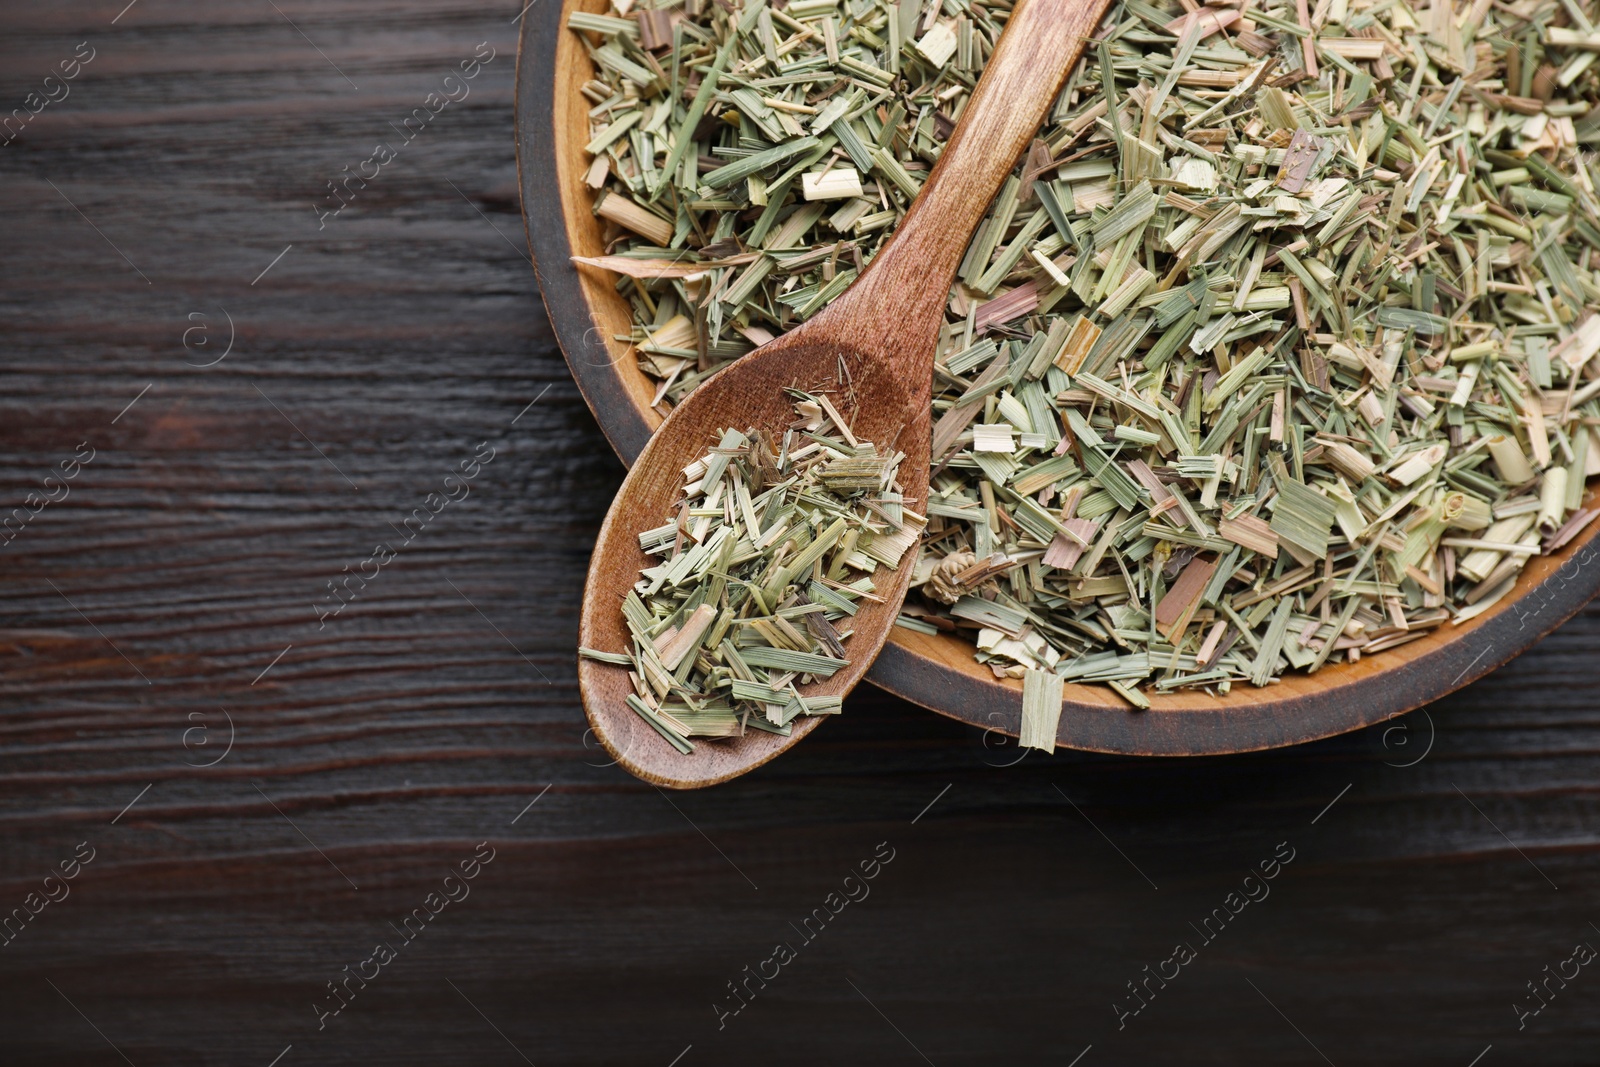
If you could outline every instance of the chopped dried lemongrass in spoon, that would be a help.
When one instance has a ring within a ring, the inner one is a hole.
[[[629,706],[679,751],[692,752],[691,737],[737,737],[751,728],[787,735],[796,716],[834,714],[840,710],[840,697],[805,695],[800,688],[849,665],[850,620],[863,600],[875,599],[873,577],[880,566],[893,570],[917,541],[927,520],[905,507],[896,476],[902,453],[885,454],[855,437],[827,396],[791,390],[797,418],[775,444],[758,430],[724,430],[717,445],[685,470],[684,500],[663,525],[639,534],[642,549],[662,562],[646,569],[621,608],[632,640],[628,654],[579,649],[584,658],[630,668]]]
[[[1600,468],[1600,62],[1600,12],[1594,0],[1273,0],[1195,4],[1122,0],[1110,13],[970,244],[953,290],[935,364],[930,519],[902,626],[963,636],[997,675],[1102,682],[1139,707],[1154,693],[1268,684],[1285,673],[1381,652],[1489,610],[1533,556],[1561,549],[1600,515],[1584,492]],[[609,223],[605,262],[634,311],[633,343],[663,411],[731,359],[821,310],[872,260],[938,158],[1010,13],[1006,0],[734,2],[619,3],[613,17],[572,19],[594,58],[591,186],[625,200],[597,209]],[[1023,725],[1042,744],[1045,721],[1037,707]]]

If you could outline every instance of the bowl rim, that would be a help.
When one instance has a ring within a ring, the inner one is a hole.
[[[1595,521],[1555,555],[1534,557],[1523,570],[1512,593],[1466,624],[1445,624],[1407,645],[1352,663],[1329,664],[1315,675],[1290,674],[1263,690],[1238,686],[1224,699],[1195,693],[1154,697],[1151,711],[1135,711],[1105,687],[1068,682],[1056,745],[1079,750],[1131,755],[1213,755],[1282,747],[1358,730],[1436,701],[1503,665],[1582,609],[1600,588],[1600,521]],[[604,0],[567,0],[530,9],[522,18],[514,94],[518,176],[524,225],[551,328],[586,403],[618,457],[630,464],[661,420],[647,405],[652,390],[624,347],[609,342],[605,331],[618,323],[617,306],[599,307],[610,284],[575,268],[570,227],[588,227],[581,235],[597,245],[599,228],[575,168],[559,164],[582,149],[554,119],[562,75],[580,53],[575,37],[562,29],[571,10],[604,10]],[[897,629],[864,677],[886,691],[957,721],[1014,738],[1020,730],[1021,683],[995,679],[959,638]],[[1585,503],[1594,507],[1600,488],[1591,485]]]

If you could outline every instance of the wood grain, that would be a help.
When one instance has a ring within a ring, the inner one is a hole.
[[[524,1064],[580,1064],[708,1064],[923,1063],[896,1028],[938,1066],[997,1063],[1102,1064],[1323,1064],[1247,978],[1335,1062],[1389,1065],[1494,1063],[1589,1065],[1600,1033],[1589,969],[1519,1033],[1511,1001],[1593,932],[1600,765],[1600,612],[1591,607],[1511,665],[1421,713],[1357,734],[1277,752],[1170,762],[1083,754],[1023,758],[1000,735],[939,718],[863,686],[838,719],[781,760],[715,792],[663,797],[613,766],[584,731],[572,662],[583,565],[621,471],[562,364],[518,235],[509,66],[520,3],[276,3],[361,89],[356,92],[266,3],[174,0],[103,4],[12,6],[0,15],[0,99],[14,105],[81,40],[100,49],[63,104],[47,107],[0,156],[0,368],[0,502],[14,507],[88,436],[98,456],[0,555],[0,914],[9,912],[84,840],[97,858],[0,953],[0,1062],[18,1067],[127,1067],[180,1066],[313,1064]],[[499,50],[460,109],[452,104],[341,217],[316,231],[315,199],[485,38]],[[500,449],[463,502],[444,509],[358,600],[319,633],[313,604],[483,439]],[[1153,1004],[1119,1031],[1113,1001],[1284,840],[1299,856]],[[498,856],[346,1010],[317,1031],[316,1000],[485,839]],[[897,857],[745,1011],[719,1029],[711,1004],[885,840]],[[233,313],[241,342],[214,368],[181,344],[190,311]],[[233,752],[208,771],[191,712],[224,737],[221,706],[239,727]],[[44,181],[54,181],[156,284],[148,287]],[[254,382],[362,489],[354,490],[252,388]],[[249,283],[291,241],[296,245],[256,286]]]

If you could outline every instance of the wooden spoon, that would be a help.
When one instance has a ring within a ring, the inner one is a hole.
[[[813,388],[838,378],[842,366],[853,386],[855,409],[841,411],[858,438],[906,453],[898,471],[908,507],[922,512],[928,495],[931,367],[949,290],[970,236],[1020,154],[1032,138],[1110,0],[1025,0],[1017,6],[934,170],[893,237],[850,288],[816,317],[738,360],[690,394],[659,427],[627,475],[599,533],[588,572],[580,629],[581,645],[620,654],[630,647],[620,605],[651,559],[639,548],[638,533],[670,519],[681,497],[683,469],[706,452],[723,428],[764,428],[776,439],[794,417],[785,387]],[[592,730],[619,764],[647,782],[677,788],[695,788],[727,780],[770,760],[818,726],[821,717],[796,718],[789,737],[751,730],[742,738],[700,741],[688,756],[670,747],[624,703],[632,687],[623,668],[580,658],[578,680]],[[875,575],[881,602],[866,604],[851,620],[854,632],[844,646],[851,665],[805,689],[809,695],[842,695],[854,687],[886,641],[909,585],[912,553],[895,572]]]

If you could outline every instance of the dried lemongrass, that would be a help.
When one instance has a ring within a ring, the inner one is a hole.
[[[796,716],[838,713],[840,698],[803,695],[799,688],[848,666],[849,618],[874,594],[873,575],[881,565],[893,570],[919,537],[926,520],[906,507],[895,476],[902,454],[883,454],[856,438],[826,395],[793,392],[797,418],[774,447],[760,431],[724,430],[716,446],[685,470],[685,496],[664,525],[640,533],[641,548],[661,562],[645,569],[622,607],[631,640],[628,654],[580,648],[581,656],[630,669],[629,706],[680,752],[693,751],[689,737],[736,737],[751,728],[787,735]]]
[[[1025,673],[1023,681],[1023,700],[1019,741],[1019,746],[1037,748],[1053,754],[1059,721],[1063,708],[1063,680],[1053,672],[1041,670],[1030,670]]]
[[[1147,692],[1227,689],[1389,649],[1490,609],[1533,555],[1559,549],[1600,515],[1584,505],[1586,479],[1600,472],[1600,180],[1596,11],[1572,0],[1406,4],[1374,0],[1193,4],[1117,3],[969,245],[953,290],[935,364],[930,518],[903,626],[964,636],[997,675],[1102,682],[1141,707]],[[631,340],[664,410],[728,360],[822,309],[871,261],[939,156],[1011,6],[971,0],[943,9],[877,0],[723,5],[690,0],[573,21],[597,63],[588,93],[610,267],[635,312]]]

